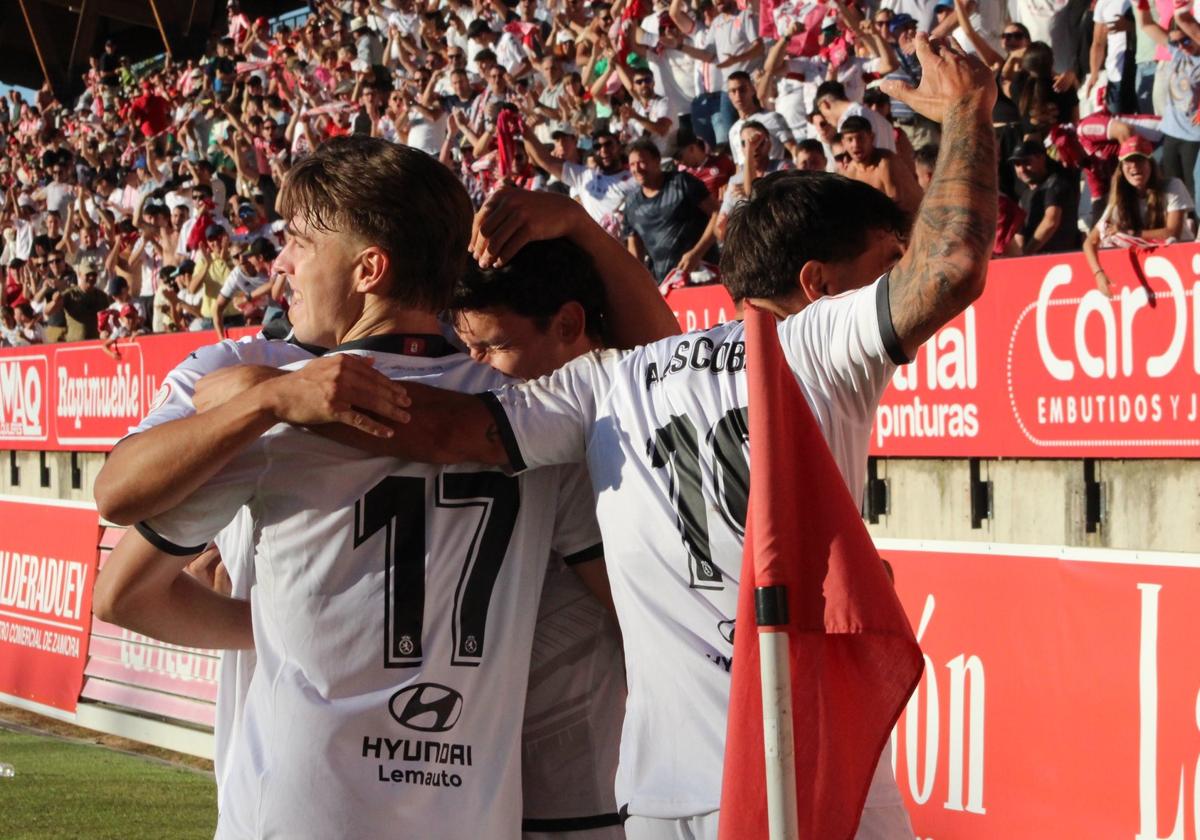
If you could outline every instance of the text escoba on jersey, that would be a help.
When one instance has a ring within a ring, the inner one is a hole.
[[[736,374],[745,368],[745,343],[741,339],[717,343],[704,335],[694,338],[684,338],[676,346],[666,367],[660,372],[659,363],[652,361],[648,363],[645,376],[645,386],[648,390],[651,385],[664,380],[670,375],[687,368],[697,371],[708,371],[713,374],[727,373]]]

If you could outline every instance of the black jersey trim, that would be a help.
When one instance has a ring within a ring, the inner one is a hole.
[[[885,349],[892,362],[897,365],[905,365],[911,362],[903,348],[895,328],[890,307],[890,272],[881,279],[877,286],[876,303],[880,334]]]
[[[341,344],[331,349],[301,342],[293,335],[286,340],[290,343],[318,357],[334,352],[353,350],[375,351],[390,354],[436,358],[451,355],[459,352],[444,336],[437,334],[413,333],[399,333],[368,336]]]
[[[376,351],[389,354],[437,358],[454,354],[458,352],[443,335],[419,333],[410,334],[399,333],[397,334],[375,335],[341,344],[329,352],[352,350]]]
[[[565,565],[570,566],[576,565],[593,560],[602,558],[604,553],[602,543],[598,543],[580,551],[567,555],[562,558]]]
[[[552,819],[533,819],[527,818],[522,820],[522,830],[528,832],[556,832],[579,831],[617,826],[621,825],[624,821],[621,815],[617,813],[581,817]]]
[[[156,548],[170,555],[190,557],[199,554],[206,548],[206,544],[193,547],[181,546],[168,540],[156,532],[144,522],[138,522],[135,526],[136,531]]]
[[[509,461],[509,466],[513,474],[522,472],[527,468],[506,412],[496,396],[490,391],[477,395],[491,414],[495,423],[501,441]]]

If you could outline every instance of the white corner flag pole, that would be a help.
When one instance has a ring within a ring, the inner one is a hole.
[[[789,647],[788,635],[783,628],[788,622],[786,586],[757,587],[755,594],[756,619],[760,651],[769,840],[798,840],[798,821]],[[767,627],[775,627],[780,629],[762,630]]]

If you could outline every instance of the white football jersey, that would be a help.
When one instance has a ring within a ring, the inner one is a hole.
[[[524,830],[540,832],[620,824],[614,789],[626,692],[623,656],[616,620],[568,565],[589,558],[551,558],[545,579],[534,638],[523,733]],[[586,482],[582,467],[576,467]]]
[[[546,563],[552,549],[565,557],[591,551],[599,541],[592,518],[593,493],[568,470],[540,470],[517,478],[468,465],[447,470],[373,456],[286,425],[275,426],[179,507],[138,527],[163,549],[193,553],[246,506],[255,534],[252,606],[257,663],[247,693],[240,731],[232,747],[216,837],[303,836],[317,837],[434,836],[441,838],[518,838],[521,824],[520,735],[534,623]],[[387,354],[378,344],[357,343],[375,356],[376,368],[391,376],[473,393],[506,381],[505,377],[459,354],[433,358]]]
[[[733,637],[748,491],[747,386],[742,323],[731,322],[706,331],[670,338],[628,352],[608,351],[588,354],[543,379],[498,390],[490,401],[514,469],[587,460],[595,492],[607,567],[625,646],[628,694],[617,784],[617,802],[637,816],[673,818],[704,814],[719,808]],[[819,301],[778,324],[785,355],[854,496],[859,496],[865,475],[869,433],[877,403],[903,353],[891,324],[886,275],[870,287]],[[878,775],[869,804],[899,800],[891,773]],[[803,476],[797,476],[797,492],[821,492],[805,487]]]
[[[169,373],[156,394],[148,414],[129,434],[136,434],[167,422],[193,416],[196,412],[194,399],[197,382],[205,375],[238,364],[250,364],[279,367],[313,358],[313,352],[296,343],[253,336],[248,336],[238,340],[227,339],[195,350]],[[214,734],[214,773],[217,785],[218,811],[223,811],[231,749],[238,737],[245,699],[256,662],[255,650],[222,650],[220,656]],[[233,598],[250,599],[253,584],[253,533],[249,513],[244,507],[214,539],[231,582]]]

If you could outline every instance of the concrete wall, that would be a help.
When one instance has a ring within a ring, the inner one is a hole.
[[[1186,552],[1200,552],[1200,460],[1138,461],[1095,461],[1092,473],[1100,488],[1099,519],[1089,533],[1086,514],[1085,462],[1048,460],[979,460],[977,468],[980,481],[991,481],[991,515],[973,524],[971,498],[971,461],[964,459],[877,459],[876,476],[887,484],[888,508],[868,530],[879,537],[1103,547]],[[42,474],[42,453],[0,451],[0,494],[90,501],[92,484],[105,459],[104,453],[76,453],[73,471],[72,453],[44,452],[47,475]],[[10,472],[14,457],[18,473],[15,483]]]
[[[979,481],[991,481],[991,515],[973,526],[971,503],[971,466],[969,460],[879,459],[876,463],[877,476],[888,483],[889,510],[868,528],[875,537],[962,540],[1192,552],[1200,551],[1200,460],[1138,461],[1095,461],[1092,477],[1099,486],[1099,518],[1089,531],[1086,513],[1087,484],[1084,461],[1029,460],[979,460]]]
[[[18,451],[0,451],[0,495],[12,495],[80,501],[91,501],[94,479],[105,461],[105,453],[85,453]]]

